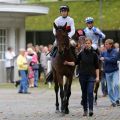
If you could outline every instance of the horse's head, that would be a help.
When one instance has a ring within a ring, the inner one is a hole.
[[[68,34],[66,29],[67,23],[63,26],[56,26],[55,22],[54,24],[54,27],[56,31],[56,36],[58,51],[59,53],[63,54],[65,50],[69,49],[70,45],[69,46],[69,41]]]

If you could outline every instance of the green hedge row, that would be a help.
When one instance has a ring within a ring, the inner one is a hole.
[[[69,2],[46,2],[39,2],[39,0],[37,0],[37,4],[49,7],[49,13],[50,14],[41,16],[33,17],[27,17],[26,22],[26,29],[29,30],[51,30],[53,25],[54,19],[59,16],[59,6],[61,5],[65,5],[65,4],[69,5],[70,9],[70,11],[69,15],[74,18],[76,29],[80,28],[84,28],[85,26],[84,19],[89,16],[92,16],[95,20],[95,26],[97,26],[102,29],[107,30],[111,30],[120,29],[120,0],[102,0],[102,10],[100,13],[100,4],[99,0],[85,1],[81,0],[83,1]],[[102,11],[102,15],[101,13]]]

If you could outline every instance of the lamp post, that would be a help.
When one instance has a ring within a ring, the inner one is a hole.
[[[99,0],[99,18],[100,22],[99,20],[100,24],[100,29],[102,29],[102,0]],[[99,41],[99,47],[102,43],[101,37]]]
[[[100,23],[100,29],[102,29],[102,4],[103,4],[102,0],[99,0],[99,11]]]

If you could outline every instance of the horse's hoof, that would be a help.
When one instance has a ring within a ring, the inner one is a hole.
[[[69,109],[67,107],[65,110],[65,114],[69,114]]]
[[[65,116],[65,112],[61,111],[61,116]]]
[[[65,114],[69,114],[69,111],[65,111]]]
[[[59,110],[56,110],[55,113],[59,113]]]

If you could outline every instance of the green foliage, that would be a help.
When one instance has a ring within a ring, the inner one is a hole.
[[[59,7],[60,5],[64,5],[66,4],[70,7],[70,11],[69,15],[73,18],[74,18],[76,29],[79,28],[84,28],[85,26],[84,19],[89,16],[92,16],[95,20],[95,25],[99,27],[100,28],[105,29],[103,30],[109,29],[113,30],[114,29],[120,29],[120,0],[101,0],[103,1],[102,6],[102,16],[100,16],[100,4],[99,0],[93,1],[82,1],[84,0],[73,2],[67,2],[63,1],[57,2],[40,2],[40,0],[32,0],[33,2],[35,1],[40,5],[46,6],[49,7],[49,11],[48,15],[39,16],[35,17],[28,17],[26,20],[26,29],[29,30],[51,30],[53,26],[54,19],[60,15],[59,11]]]

